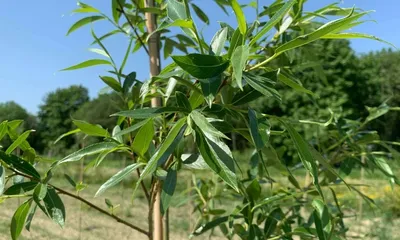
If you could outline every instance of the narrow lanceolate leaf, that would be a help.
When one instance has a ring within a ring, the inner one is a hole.
[[[19,146],[27,139],[31,132],[34,132],[34,130],[27,130],[22,134],[7,148],[6,153],[6,154],[10,154]]]
[[[73,70],[85,68],[98,65],[111,65],[111,62],[107,60],[101,59],[91,59],[78,64],[72,66],[61,70],[62,71]]]
[[[249,119],[250,131],[252,138],[257,150],[261,150],[265,146],[269,139],[270,131],[270,125],[267,119],[266,118],[260,119],[258,119],[257,114],[253,109],[249,108],[248,113]]]
[[[169,107],[159,107],[157,108],[150,108],[138,109],[126,111],[119,112],[111,115],[112,116],[121,116],[128,117],[136,119],[145,119],[158,116],[158,115],[178,112],[182,112],[187,113],[187,110],[183,108]]]
[[[305,88],[301,85],[299,81],[296,81],[294,77],[291,75],[287,73],[280,72],[278,75],[279,82],[280,81],[294,90],[300,92],[307,93],[305,94],[315,95],[313,92]]]
[[[380,171],[382,171],[386,176],[390,177],[390,180],[393,185],[396,181],[395,175],[394,175],[393,171],[385,159],[386,158],[380,157],[376,157],[372,155],[370,155],[369,158],[370,159],[374,162]]]
[[[32,165],[26,161],[14,155],[10,155],[5,153],[5,152],[0,150],[0,159],[2,160],[8,165],[13,166],[11,167],[21,172],[33,177],[37,179],[40,179],[40,175]]]
[[[170,168],[168,171],[167,177],[166,178],[164,182],[162,187],[161,198],[161,213],[164,215],[169,206],[176,187],[177,179],[177,173],[176,169]]]
[[[136,185],[136,190],[140,183],[143,179],[156,171],[157,167],[164,163],[168,159],[175,149],[179,142],[182,138],[186,127],[186,122],[187,118],[185,117],[176,122],[175,124],[169,132],[167,136],[160,146],[153,155],[142,172],[142,173]]]
[[[97,13],[101,12],[97,9],[87,4],[80,2],[78,2],[78,4],[79,8],[72,11],[72,12],[79,13]]]
[[[120,137],[124,135],[132,132],[138,129],[143,126],[143,125],[147,123],[147,120],[145,120],[138,122],[131,126],[122,130],[114,135],[114,137]]]
[[[210,46],[210,54],[217,55],[217,56],[221,55],[221,54],[223,50],[227,39],[228,29],[229,28],[225,27],[220,29],[219,29],[212,39]]]
[[[374,40],[379,41],[383,43],[387,44],[395,48],[397,48],[396,46],[391,43],[372,35],[365,34],[361,33],[345,32],[341,33],[335,33],[327,34],[322,37],[322,39],[354,39],[361,38]]]
[[[26,220],[26,222],[25,226],[26,230],[30,231],[30,227],[34,216],[36,212],[37,207],[36,203],[31,209]]]
[[[278,100],[281,101],[281,97],[274,87],[275,83],[271,80],[267,78],[262,76],[258,76],[245,72],[244,71],[243,76],[246,82],[253,88],[264,95],[265,96],[270,97],[274,97]]]
[[[32,182],[24,182],[15,184],[9,187],[4,193],[4,195],[18,195],[22,193],[28,192],[34,189],[34,188],[40,183],[31,181]]]
[[[369,113],[368,117],[366,118],[365,122],[369,122],[373,120],[382,116],[388,112],[389,112],[390,108],[385,102],[378,107],[366,107]]]
[[[287,2],[286,3],[286,4],[281,7],[273,16],[263,27],[254,37],[250,42],[249,45],[251,46],[255,43],[276,25],[288,12],[297,1],[298,0],[291,0]]]
[[[93,48],[89,48],[88,50],[95,53],[99,54],[108,58],[109,58],[111,57],[107,54],[108,53],[103,50],[104,49]]]
[[[188,111],[192,111],[192,109],[189,101],[187,97],[184,93],[177,91],[175,94],[178,106],[182,108],[184,108],[188,110]]]
[[[44,199],[44,198],[47,194],[47,184],[39,183],[41,184],[39,184],[35,187],[34,194],[33,196],[36,202],[39,202]]]
[[[215,98],[222,83],[222,76],[220,75],[204,80],[200,81],[201,86],[203,93],[204,98],[208,104],[211,109],[212,102],[213,103]]]
[[[174,0],[167,0],[167,15],[171,20],[186,19],[188,18],[187,11],[186,13],[185,5],[181,2]]]
[[[165,21],[160,24],[157,29],[146,37],[146,41],[144,42],[148,42],[151,36],[153,36],[153,34],[162,30],[167,29],[173,27],[178,27],[182,28],[183,31],[188,33],[189,36],[193,36],[192,31],[194,24],[192,20],[190,19],[178,19],[171,22],[169,21]]]
[[[235,49],[239,46],[243,45],[243,39],[244,35],[242,34],[241,33],[239,29],[236,29],[234,32],[230,42],[230,45],[228,51],[228,57],[231,57]]]
[[[207,24],[209,24],[209,19],[206,13],[200,8],[195,4],[193,3],[191,3],[191,5],[196,14],[200,20]]]
[[[183,56],[172,56],[172,58],[176,64],[180,67],[185,71],[194,77],[201,79],[205,79],[214,77],[221,74],[229,65],[229,60],[225,59],[224,57],[207,55],[192,53],[194,54],[190,54]]]
[[[349,15],[343,18],[329,22],[325,24],[313,32],[311,33],[300,36],[280,46],[275,50],[275,54],[280,54],[287,51],[304,45],[312,42],[319,39],[328,34],[336,31],[343,28],[348,25],[365,15],[367,12],[360,13],[353,15],[353,10]]]
[[[101,126],[93,124],[80,120],[73,120],[74,125],[75,125],[84,133],[90,136],[94,136],[105,137],[109,136],[109,134],[107,130],[102,128]]]
[[[314,210],[313,212],[313,216],[316,229],[318,237],[319,240],[327,240],[327,238],[326,234],[323,229],[321,220],[319,215],[317,211],[318,210]]]
[[[102,16],[88,16],[90,17],[86,17],[79,20],[71,26],[67,33],[68,36],[69,34],[83,26],[96,21],[101,20],[106,18]]]
[[[1,123],[0,126],[0,142],[3,138],[7,133],[7,122],[5,121]]]
[[[313,155],[311,150],[310,149],[308,144],[301,136],[289,123],[282,121],[293,142],[301,160],[304,166],[309,172],[313,178],[313,183],[318,191],[322,198],[324,198],[318,179],[318,167],[316,163],[316,160]]]
[[[64,204],[59,196],[56,192],[54,188],[48,188],[47,193],[43,201],[45,205],[46,214],[56,223],[62,227],[64,226],[66,216]]]
[[[196,229],[193,233],[194,236],[196,236],[200,235],[209,230],[213,229],[218,226],[222,224],[223,223],[227,222],[229,218],[229,216],[223,216],[225,217],[220,217],[216,218],[211,221],[206,223],[207,224],[203,224]]]
[[[231,58],[231,62],[233,71],[233,75],[239,88],[243,90],[242,83],[242,79],[243,71],[245,67],[250,54],[249,51],[249,47],[246,45],[241,45],[243,46],[238,46],[233,53]]]
[[[118,24],[119,20],[121,16],[121,6],[123,7],[125,3],[125,0],[112,0],[112,14],[114,22]]]
[[[102,143],[97,143],[90,145],[75,152],[67,156],[54,164],[54,166],[64,163],[69,162],[77,161],[86,156],[88,156],[100,153],[104,151],[110,150],[115,148],[119,146],[120,145],[114,142],[100,142]]]
[[[102,81],[110,87],[117,92],[122,92],[122,88],[120,84],[115,78],[108,76],[99,76]]]
[[[236,17],[241,34],[245,35],[247,29],[247,25],[244,13],[243,14],[242,8],[237,1],[238,0],[229,0],[229,1],[236,16]]]
[[[257,99],[263,95],[263,94],[253,88],[249,85],[245,85],[247,86],[244,86],[243,91],[238,91],[234,96],[232,100],[232,104],[236,106],[246,104]]]
[[[270,213],[265,221],[264,232],[265,239],[266,238],[270,237],[274,232],[276,228],[278,221],[282,219],[285,216],[280,208],[276,208]]]
[[[63,134],[55,140],[53,144],[55,144],[65,137],[73,134],[81,132],[81,130],[79,129],[76,129],[72,130],[68,132]]]
[[[5,169],[0,163],[0,197],[3,194],[5,186],[5,178],[6,172],[5,174]]]
[[[115,30],[114,30],[103,35],[97,39],[92,42],[91,45],[93,45],[97,43],[97,41],[101,41],[109,37],[118,33],[124,33],[121,30],[117,29]]]
[[[21,233],[28,215],[29,211],[32,201],[32,199],[29,199],[21,205],[18,208],[14,214],[12,218],[11,223],[10,230],[12,239],[14,240],[18,239]]]
[[[209,123],[205,116],[198,111],[196,110],[190,113],[190,117],[194,122],[198,128],[202,130],[202,131],[206,137],[210,138],[214,137],[221,138],[229,139],[226,135],[219,131],[213,126]]]
[[[213,136],[206,139],[205,134],[202,132],[203,128],[197,128],[196,133],[196,142],[200,153],[204,160],[211,169],[224,181],[235,190],[238,191],[237,180],[234,167],[234,161],[231,153],[228,146],[224,143]]]
[[[154,133],[154,129],[153,120],[152,118],[147,121],[147,123],[142,126],[136,135],[132,144],[132,149],[141,156],[143,156],[147,151],[153,139]]]
[[[120,182],[126,177],[139,167],[145,164],[141,163],[135,163],[128,166],[117,173],[104,183],[98,190],[95,195],[95,197],[99,196],[109,188],[114,186]]]

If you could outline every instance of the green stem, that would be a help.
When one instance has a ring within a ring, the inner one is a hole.
[[[268,63],[280,55],[281,54],[275,54],[273,55],[267,59],[262,62],[255,65],[249,69],[247,70],[249,71],[254,70],[261,67],[266,64]]]

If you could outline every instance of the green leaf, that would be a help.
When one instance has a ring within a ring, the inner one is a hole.
[[[72,186],[75,188],[77,186],[76,182],[69,176],[70,175],[64,174],[64,176],[71,185]]]
[[[239,28],[242,35],[244,35],[246,34],[247,26],[245,16],[242,10],[242,8],[237,1],[238,0],[229,0],[229,1],[236,16],[236,17],[238,24],[238,28]]]
[[[121,92],[123,91],[121,86],[119,82],[114,78],[109,76],[99,76],[102,81],[110,87],[117,92]]]
[[[0,142],[3,138],[7,133],[7,122],[5,121],[1,123],[0,124]]]
[[[65,209],[64,205],[61,199],[56,192],[54,188],[50,187],[47,189],[47,193],[43,201],[45,205],[46,214],[56,223],[62,227],[64,226],[66,216]]]
[[[4,193],[4,195],[18,195],[22,193],[28,192],[34,189],[38,184],[38,182],[30,181],[32,182],[24,182],[15,184],[9,187]]]
[[[194,92],[193,92],[189,98],[190,106],[191,104],[192,109],[195,109],[201,105],[204,101],[205,100],[202,93],[196,91]]]
[[[4,161],[6,164],[19,171],[33,177],[37,179],[40,179],[40,175],[33,166],[26,161],[14,155],[10,155],[5,153],[4,151],[0,150],[0,159]]]
[[[389,112],[390,108],[385,102],[378,107],[366,107],[369,113],[369,114],[365,121],[366,123],[371,121]]]
[[[101,12],[97,9],[87,4],[80,2],[78,2],[78,5],[80,8],[73,10],[73,12],[78,13],[97,13]]]
[[[186,128],[186,124],[187,116],[177,121],[173,127],[172,127],[167,136],[153,155],[142,172],[136,184],[135,192],[138,187],[140,183],[143,179],[156,171],[157,167],[164,163],[171,155],[182,138]]]
[[[91,124],[81,120],[73,120],[73,124],[77,126],[82,132],[90,136],[108,137],[109,135],[108,131],[104,129],[100,126],[99,125]]]
[[[278,221],[282,219],[284,216],[282,210],[279,208],[275,208],[275,209],[271,211],[266,220],[265,219],[264,234],[265,238],[267,238],[271,236],[274,232],[276,228]]]
[[[253,88],[249,85],[245,85],[247,86],[244,86],[243,91],[238,91],[234,96],[232,100],[232,104],[236,106],[246,104],[257,99],[262,96],[263,96],[263,94]]]
[[[394,184],[396,179],[394,174],[391,168],[385,159],[386,158],[380,157],[376,157],[370,154],[369,159],[371,159],[378,168],[380,170],[391,179],[391,183]]]
[[[219,29],[211,41],[210,48],[210,55],[217,55],[217,56],[221,55],[221,54],[223,50],[227,39],[228,29],[229,28],[225,27],[220,29]]]
[[[124,6],[125,2],[125,0],[112,0],[112,14],[114,22],[118,24],[121,16],[121,12],[122,10],[120,6]]]
[[[121,116],[133,118],[138,119],[144,119],[158,116],[159,115],[163,114],[179,112],[188,113],[187,109],[182,108],[172,107],[159,107],[155,108],[149,108],[137,109],[119,112],[111,115],[112,116]]]
[[[147,120],[142,120],[144,121],[141,121],[129,127],[122,130],[114,135],[114,137],[119,137],[132,132],[138,129],[143,126],[143,125],[147,123]]]
[[[266,118],[261,118],[260,120],[257,116],[257,114],[253,109],[249,108],[248,112],[250,128],[250,132],[254,143],[257,150],[260,150],[265,147],[265,146],[269,140],[270,130],[271,126]]]
[[[134,38],[131,38],[130,40],[125,54],[123,60],[119,69],[119,72],[121,75],[124,69],[130,53],[131,53],[131,49]],[[136,78],[136,74],[135,76],[134,80]],[[125,83],[124,81],[124,85],[125,87]]]
[[[27,139],[31,132],[33,132],[36,130],[27,130],[22,134],[7,148],[6,153],[6,154],[10,154],[19,146]]]
[[[185,6],[184,4],[178,1],[174,0],[167,0],[167,16],[173,21],[181,19],[183,20],[188,19],[188,18]]]
[[[219,90],[222,83],[222,76],[220,75],[213,77],[206,80],[204,80],[200,81],[201,87],[203,92],[204,98],[208,104],[211,109],[211,107],[213,102]]]
[[[239,46],[243,45],[243,36],[245,35],[241,34],[241,33],[239,29],[236,29],[234,32],[230,42],[230,45],[228,50],[228,54],[227,54],[230,59],[235,49]]]
[[[349,15],[343,18],[329,22],[325,24],[313,32],[298,37],[280,46],[275,50],[275,54],[280,54],[287,51],[304,45],[310,43],[323,37],[323,36],[341,29],[356,20],[368,13],[366,12],[360,13],[353,15],[354,9]]]
[[[147,122],[147,123],[142,126],[136,135],[132,144],[132,149],[141,156],[143,156],[147,151],[153,139],[154,133],[155,135],[153,119],[151,117]]]
[[[95,53],[99,54],[108,58],[110,58],[110,57],[107,53],[107,52],[102,49],[93,48],[89,48],[88,50]]]
[[[136,79],[136,72],[132,72],[130,73],[126,76],[124,81],[123,84],[123,91],[126,95],[130,90],[135,81],[139,81],[137,80]]]
[[[249,48],[247,45],[241,45],[243,46],[238,46],[234,51],[231,58],[232,67],[233,71],[233,75],[239,88],[243,90],[242,83],[242,77],[243,71],[246,66],[246,63],[250,55]]]
[[[30,199],[26,201],[21,205],[20,205],[14,214],[12,218],[11,223],[10,230],[12,239],[14,240],[18,239],[20,235],[25,224],[26,219],[28,215],[29,211],[32,201],[32,199]]]
[[[261,192],[261,187],[257,179],[254,179],[249,185],[246,189],[246,192],[249,197],[251,202],[253,202],[257,201],[260,196]]]
[[[282,200],[287,198],[291,198],[294,196],[283,193],[278,193],[280,194],[273,195],[262,200],[260,203],[253,207],[252,211],[254,212],[254,210],[255,210],[262,206],[267,205],[274,202]]]
[[[95,196],[96,197],[100,196],[103,193],[109,188],[114,186],[120,182],[131,173],[139,167],[143,166],[145,164],[141,163],[134,163],[124,168],[114,175],[103,184],[101,186],[96,193]]]
[[[183,56],[172,56],[172,58],[177,65],[194,77],[201,79],[206,79],[214,77],[220,75],[229,65],[229,60],[226,60],[224,57],[207,55],[192,53],[194,54],[190,54]]]
[[[192,7],[199,19],[208,25],[209,23],[209,19],[205,12],[204,11],[198,7],[198,6],[193,3],[191,3],[191,5]]]
[[[100,20],[105,19],[105,17],[101,16],[88,16],[90,17],[86,17],[79,20],[71,26],[67,33],[67,35],[68,35],[81,27],[90,23]]]
[[[243,72],[243,76],[247,83],[253,88],[264,95],[265,96],[270,97],[274,97],[278,100],[281,101],[281,97],[274,87],[275,83],[271,80],[265,77],[258,75],[254,75],[250,73],[246,72]]]
[[[226,216],[222,217],[218,217],[209,222],[198,227],[197,228],[193,233],[194,236],[197,236],[202,234],[207,231],[212,229],[222,224],[223,223],[227,222],[229,218],[229,216]]]
[[[182,108],[184,108],[188,110],[188,111],[192,111],[192,108],[189,101],[187,97],[184,93],[177,91],[175,94],[178,106]]]
[[[169,78],[165,93],[166,101],[167,102],[170,97],[170,96],[175,88],[177,83],[177,81],[174,77],[170,77],[172,78]]]
[[[100,153],[104,151],[110,150],[115,148],[119,146],[120,145],[114,142],[102,142],[100,143],[96,143],[88,146],[77,151],[54,163],[53,166],[55,166],[59,165],[63,163],[77,161],[86,156],[88,156]]]
[[[53,144],[55,144],[61,140],[63,138],[70,135],[81,132],[81,130],[79,129],[75,129],[73,130],[72,130],[68,132],[63,134],[55,140]]]
[[[314,210],[313,213],[314,222],[316,227],[318,238],[320,240],[326,240],[327,238],[327,236],[326,236],[324,231],[323,230],[322,223],[320,218],[316,210]]]
[[[47,184],[39,183],[41,184],[39,184],[35,187],[34,192],[33,198],[34,198],[36,202],[39,202],[44,199],[47,193]]]
[[[197,146],[201,155],[206,163],[216,174],[220,176],[223,181],[224,181],[236,191],[238,192],[238,185],[236,176],[234,168],[234,161],[231,154],[229,147],[224,143],[213,136],[208,136],[212,138],[206,139],[205,134],[201,131],[205,128],[198,127],[196,130],[196,140]]]
[[[290,87],[296,91],[301,92],[315,96],[315,94],[311,91],[303,87],[298,80],[294,80],[296,79],[291,75],[287,73],[285,73],[281,71],[281,72],[278,73],[278,78],[281,82]]]
[[[36,212],[37,206],[38,205],[34,205],[31,209],[26,220],[26,222],[25,226],[26,230],[30,231],[30,227],[34,216]]]
[[[177,179],[177,171],[173,167],[168,170],[168,173],[162,187],[161,198],[161,212],[164,216],[169,206],[176,187]]]
[[[194,24],[192,20],[190,19],[178,19],[171,22],[169,21],[165,21],[160,24],[157,29],[146,37],[146,42],[148,42],[151,36],[155,33],[168,28],[173,27],[179,27],[190,36],[191,36],[195,35],[192,33]]]
[[[89,67],[99,65],[105,65],[103,64],[112,65],[108,60],[100,59],[91,59],[78,64],[61,70],[61,71],[74,70]]]
[[[311,150],[310,149],[308,144],[301,136],[289,123],[282,121],[281,121],[285,126],[294,144],[300,158],[305,168],[306,168],[313,178],[313,183],[321,197],[324,198],[322,191],[319,184],[318,177],[318,167],[316,163],[316,159],[315,159]]]
[[[120,32],[124,33],[120,30],[118,29],[111,31],[98,38],[98,39],[93,41],[91,44],[92,45],[96,44],[99,41],[101,41],[109,37],[118,33],[122,33]]]
[[[327,34],[322,37],[322,39],[354,39],[361,38],[375,40],[386,44],[391,46],[396,49],[397,49],[397,47],[391,43],[381,39],[375,36],[361,33],[344,32],[342,33],[335,33]]]
[[[194,122],[198,128],[202,130],[202,131],[208,138],[212,138],[213,136],[218,138],[222,138],[229,139],[226,135],[219,131],[213,126],[212,126],[203,114],[196,110],[195,110],[191,112],[189,116]]]
[[[250,41],[249,46],[255,45],[254,44],[277,24],[281,21],[284,16],[289,12],[292,7],[297,1],[298,0],[291,0],[287,2],[273,15],[273,16],[254,37],[254,38]]]
[[[5,180],[6,175],[5,170],[5,169],[0,163],[0,196],[2,196],[4,191],[6,181]]]

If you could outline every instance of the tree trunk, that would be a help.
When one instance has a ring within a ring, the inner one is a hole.
[[[163,240],[163,221],[160,208],[161,206],[161,185],[159,181],[155,179],[152,184],[154,185],[152,195],[151,193],[152,198],[150,202],[151,206],[150,207],[152,210],[149,217],[149,225],[150,239],[157,240]],[[150,66],[150,76],[157,76],[160,72],[160,56],[159,33],[151,34],[156,30],[157,23],[156,16],[150,12],[146,12],[146,25],[148,33],[152,35],[148,41],[149,50]],[[151,102],[151,107],[157,107],[161,106],[161,98],[153,98]],[[154,0],[146,0],[146,7],[154,7]],[[155,89],[152,90],[154,93]]]

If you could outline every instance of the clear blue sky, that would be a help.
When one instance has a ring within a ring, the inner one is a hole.
[[[0,9],[0,102],[13,100],[26,108],[29,112],[36,113],[46,93],[54,90],[59,87],[65,87],[75,84],[81,84],[89,89],[91,98],[97,96],[98,92],[104,85],[97,76],[106,74],[106,67],[99,67],[67,72],[59,72],[58,70],[88,59],[100,56],[87,50],[92,40],[89,26],[78,30],[66,38],[66,33],[70,26],[83,15],[76,14],[71,15],[71,11],[76,7],[76,0],[42,0],[40,1],[2,1]],[[364,19],[375,19],[377,23],[369,22],[358,27],[354,31],[375,35],[400,47],[400,32],[398,28],[400,24],[400,15],[398,11],[400,4],[400,0],[345,0],[339,5],[343,7],[350,7],[354,5],[365,10],[376,10]],[[211,0],[193,0],[200,6],[207,11],[212,25],[203,31],[208,41],[218,29],[218,21],[224,21],[236,26],[233,14],[229,17],[223,14]],[[125,70],[138,71],[138,77],[142,80],[148,78],[148,64],[143,51],[131,56]],[[105,43],[118,62],[122,59],[128,40],[121,36],[108,39]],[[378,50],[387,46],[381,43],[370,40],[353,40],[352,45],[358,54]],[[110,0],[90,0],[84,1],[106,12],[110,11]],[[309,0],[306,6],[306,10],[313,10],[333,2],[332,0]],[[110,25],[105,23],[95,23],[94,28],[97,35],[102,35],[110,29]],[[268,4],[273,0],[259,0]],[[245,14],[248,15],[252,10],[248,9]],[[241,4],[250,1],[240,0]]]

